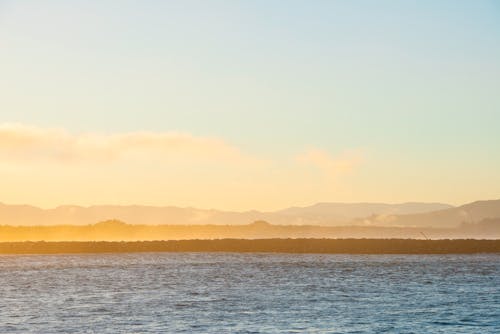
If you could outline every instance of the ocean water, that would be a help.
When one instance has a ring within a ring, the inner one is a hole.
[[[0,256],[0,333],[227,333],[303,333],[500,333],[500,255],[323,255],[204,253],[143,253],[131,254]]]

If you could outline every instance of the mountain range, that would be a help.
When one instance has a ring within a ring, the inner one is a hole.
[[[320,203],[305,207],[294,207],[271,212],[250,211],[240,212],[175,207],[171,206],[161,207],[132,205],[128,206],[111,206],[105,205],[85,207],[79,206],[62,206],[52,209],[42,209],[34,206],[0,204],[0,225],[87,225],[106,220],[115,219],[131,224],[160,225],[164,224],[175,225],[204,225],[208,224],[223,225],[244,225],[260,219],[278,225],[309,225],[332,226],[354,225],[371,226],[438,227],[453,227],[465,223],[479,222],[484,219],[500,217],[500,200],[476,201],[475,202],[456,207],[441,203],[424,203],[416,202],[396,204],[374,203]]]

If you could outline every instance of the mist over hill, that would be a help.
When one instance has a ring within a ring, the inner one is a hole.
[[[483,201],[477,201],[457,207],[448,208],[440,210],[427,212],[401,215],[377,215],[360,220],[358,220],[358,224],[362,222],[370,225],[426,227],[455,227],[465,223],[476,223],[483,220],[500,217],[500,200],[487,200]]]
[[[440,203],[431,203],[409,202],[407,203],[394,204],[378,203],[318,203],[314,205],[305,207],[293,207],[276,212],[277,214],[289,217],[295,220],[303,220],[304,223],[313,222],[325,222],[325,225],[338,225],[331,222],[341,222],[348,225],[354,221],[363,221],[358,218],[364,218],[372,216],[386,216],[412,214],[424,213],[453,208],[451,205]]]
[[[374,203],[320,203],[305,207],[293,207],[273,212],[265,212],[255,211],[237,212],[175,207],[171,206],[161,207],[132,205],[128,206],[62,206],[52,209],[43,209],[26,205],[12,205],[0,204],[0,225],[25,226],[36,225],[40,226],[57,225],[88,225],[107,220],[119,220],[134,225],[244,225],[259,220],[263,220],[275,225],[354,226],[421,227],[449,228],[459,226],[464,223],[476,223],[488,218],[500,218],[500,200],[475,201],[455,208],[450,205],[438,203],[406,203],[396,204]]]
[[[279,225],[312,225],[335,226],[364,222],[364,218],[378,216],[383,217],[407,214],[416,214],[454,208],[450,205],[438,203],[409,203],[395,204],[373,203],[320,203],[306,207],[294,207],[273,212],[263,212],[257,211],[237,212],[174,207],[170,206],[162,207],[131,205],[127,206],[110,206],[106,205],[85,207],[79,206],[62,206],[52,209],[43,209],[26,205],[8,205],[0,203],[0,225],[86,225],[107,220],[116,219],[132,224],[159,225],[163,224],[178,225],[201,225],[206,224],[229,225],[237,225],[246,224],[259,220],[264,220]]]
[[[115,241],[189,239],[254,238],[449,238],[470,238],[493,239],[500,238],[500,200],[474,202],[457,207],[436,203],[411,203],[395,204],[373,203],[321,203],[307,207],[295,207],[273,212],[230,212],[189,208],[138,206],[93,206],[89,207],[67,206],[46,210],[30,206],[8,205],[0,204],[0,241],[96,241],[100,240]]]

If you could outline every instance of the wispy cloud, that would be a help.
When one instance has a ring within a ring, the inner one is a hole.
[[[237,148],[218,138],[194,136],[188,133],[170,132],[135,132],[111,134],[99,134],[95,133],[73,134],[63,129],[44,128],[19,124],[2,124],[0,128],[0,154],[3,159],[17,159],[68,161],[76,162],[93,161],[103,162],[129,158],[143,157],[157,159],[183,158],[208,160],[243,161],[251,159]]]
[[[296,159],[300,162],[314,166],[322,171],[326,176],[335,177],[350,172],[356,168],[363,160],[362,153],[359,151],[346,151],[338,156],[333,156],[327,151],[317,148],[312,148],[298,155]]]
[[[355,168],[361,162],[361,152],[350,151],[334,156],[323,150],[314,148],[297,155],[286,155],[276,151],[272,158],[265,154],[250,154],[224,139],[174,132],[131,132],[104,134],[96,133],[73,133],[64,129],[48,128],[18,124],[0,124],[0,176],[3,180],[0,189],[0,198],[6,201],[27,202],[44,206],[52,206],[69,202],[89,205],[99,203],[148,203],[158,205],[169,204],[187,206],[235,208],[274,208],[294,203],[306,203],[331,196],[331,183],[322,181],[322,177],[338,179]]]

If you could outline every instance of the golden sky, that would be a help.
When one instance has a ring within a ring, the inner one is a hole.
[[[47,208],[63,204],[141,204],[192,206],[204,208],[266,210],[325,201],[362,202],[436,201],[457,204],[500,197],[500,7],[496,1],[388,1],[381,5],[372,2],[330,1],[295,2],[265,1],[201,1],[106,2],[90,1],[0,1],[0,202],[33,204]]]

